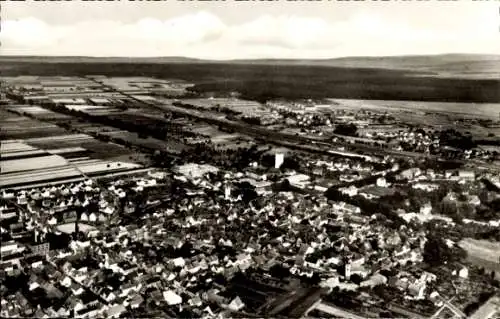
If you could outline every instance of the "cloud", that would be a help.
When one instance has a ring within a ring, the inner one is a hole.
[[[143,19],[132,25],[123,26],[123,31],[134,39],[139,41],[145,39],[178,44],[189,44],[203,42],[215,37],[222,33],[226,27],[219,18],[206,12],[200,12],[192,15],[188,15],[164,21],[148,18]]]
[[[33,54],[64,55],[94,55],[101,56],[106,55],[123,56],[146,55],[169,55],[169,51],[175,50],[189,45],[203,43],[216,38],[227,28],[218,17],[206,12],[199,12],[194,14],[186,15],[163,21],[157,19],[145,18],[131,24],[124,24],[120,22],[110,20],[84,21],[72,25],[60,26],[52,26],[43,21],[34,18],[30,18],[13,21],[7,20],[2,21],[2,30],[0,37],[5,46],[1,49],[13,52],[18,49],[32,48]]]
[[[237,43],[254,45],[252,44],[263,45],[280,46],[288,48],[306,48],[309,46],[315,45],[324,41],[330,27],[326,21],[318,18],[291,16],[275,16],[266,15],[249,22],[235,27],[230,30],[228,37],[234,39]]]
[[[68,29],[63,27],[53,27],[42,21],[35,18],[29,18],[21,20],[5,20],[1,22],[1,31],[0,35],[1,39],[7,39],[14,45],[22,47],[41,47],[53,44],[64,37],[67,33]]]
[[[217,16],[205,10],[165,20],[146,18],[130,23],[111,20],[84,21],[69,25],[56,25],[34,18],[15,20],[3,20],[0,34],[3,54],[65,55],[112,56],[184,56],[220,59],[245,58],[327,58],[340,56],[359,55],[433,54],[438,53],[458,52],[491,53],[500,52],[500,43],[496,32],[482,32],[479,36],[472,32],[456,32],[452,30],[426,29],[426,25],[417,27],[411,25],[402,17],[390,17],[378,15],[376,11],[360,12],[336,21],[299,15],[263,15],[252,20],[234,24],[226,24]],[[473,30],[486,30],[477,24],[477,20],[471,18],[468,22]],[[479,15],[483,20],[487,15]]]

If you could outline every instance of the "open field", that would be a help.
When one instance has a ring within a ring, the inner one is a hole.
[[[29,139],[24,141],[14,140],[3,141],[1,145],[0,182],[0,187],[21,187],[38,183],[47,185],[69,180],[81,179],[85,176],[94,176],[98,177],[111,174],[118,174],[137,171],[144,168],[133,160],[138,156],[125,148],[112,143],[106,143],[95,140],[85,134],[70,134],[60,136]]]
[[[25,142],[33,146],[46,149],[52,149],[72,147],[80,146],[83,143],[88,142],[94,140],[91,136],[84,134],[69,134],[62,134],[55,136],[34,138],[26,139]]]
[[[35,137],[43,137],[64,134],[64,130],[52,124],[42,122],[22,116],[11,113],[4,110],[0,110],[0,137],[5,140],[8,139],[21,139]]]
[[[54,119],[61,120],[70,118],[70,116],[64,114],[52,112],[52,111],[45,109],[39,106],[23,105],[13,105],[8,107],[9,110],[16,113],[20,115],[26,115],[31,116],[35,118],[43,120],[46,119]]]
[[[92,123],[84,122],[86,123],[81,123],[77,121],[72,121],[70,125],[70,127],[75,129],[86,134],[98,133],[115,131],[120,130],[110,126],[106,126],[98,123]]]
[[[34,170],[41,169],[48,169],[67,165],[66,161],[63,157],[55,155],[49,155],[45,156],[39,156],[31,158],[27,158],[11,160],[8,160],[0,162],[0,167],[2,174],[5,174],[14,172]]]
[[[459,246],[468,252],[468,259],[471,263],[483,268],[500,273],[500,243],[482,240],[476,240],[468,238],[460,241]]]
[[[185,147],[181,144],[174,141],[165,141],[150,137],[144,138],[140,138],[137,133],[134,133],[126,131],[113,131],[115,132],[102,133],[113,138],[117,138],[128,142],[133,145],[138,145],[149,148],[177,153],[182,151]]]
[[[69,134],[67,135],[63,135],[46,138],[27,139],[26,142],[33,146],[45,149],[62,149],[76,147],[84,148],[90,152],[89,157],[94,158],[110,160],[117,160],[135,163],[134,158],[144,158],[135,151],[131,151],[126,148],[114,143],[108,143],[97,140],[88,135],[82,134]]]
[[[340,105],[331,107],[343,107],[357,109],[363,108],[364,109],[380,110],[385,111],[414,111],[444,113],[464,117],[472,117],[491,118],[498,119],[500,114],[500,103],[471,103],[449,102],[427,102],[415,101],[367,100],[345,99],[332,99],[332,101],[337,103]]]

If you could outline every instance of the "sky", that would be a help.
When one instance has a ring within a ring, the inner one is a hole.
[[[28,0],[24,2],[12,1],[2,2],[0,39],[2,44],[0,50],[1,55],[150,57],[169,56],[179,56],[208,59],[296,58],[301,59],[316,59],[352,56],[378,56],[462,53],[500,54],[500,0],[474,1],[470,0],[444,1],[431,0],[425,1],[284,1],[182,1],[170,0],[157,2],[117,1],[77,1],[36,2]]]

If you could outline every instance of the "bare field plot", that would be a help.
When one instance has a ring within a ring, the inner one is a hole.
[[[26,158],[13,160],[9,160],[0,162],[0,166],[2,174],[25,171],[41,169],[46,169],[56,167],[61,167],[67,165],[67,161],[63,157],[55,155],[50,155],[46,156],[42,156],[31,158]]]
[[[205,124],[199,124],[197,123],[190,127],[190,130],[195,133],[210,137],[213,137],[226,134],[215,127],[211,125]]]
[[[500,111],[500,103],[470,103],[448,102],[433,102],[411,101],[376,100],[335,99],[332,99],[330,100],[339,103],[339,106],[331,106],[337,108],[341,108],[345,107],[350,108],[362,108],[378,110],[391,110],[431,112],[454,114],[454,115],[463,116],[487,118],[498,118]]]
[[[21,139],[35,137],[51,136],[65,133],[64,129],[60,128],[53,124],[41,122],[27,117],[14,114],[0,109],[0,136],[4,139]]]
[[[114,143],[109,143],[101,142],[97,140],[88,142],[82,143],[82,147],[95,153],[97,157],[104,159],[109,159],[114,157],[127,156],[136,152],[132,152],[124,147]]]
[[[8,109],[21,115],[27,114],[38,119],[67,119],[71,118],[71,116],[51,111],[38,106],[24,105],[15,105],[8,108]]]
[[[91,136],[83,134],[58,134],[60,135],[48,137],[34,138],[27,139],[25,142],[33,146],[45,149],[54,149],[81,146],[82,143],[94,140]]]
[[[144,138],[139,138],[138,134],[126,131],[117,131],[115,132],[103,133],[106,135],[115,138],[123,140],[132,144],[133,145],[137,145],[153,149],[162,150],[172,152],[180,152],[185,149],[184,145],[175,141],[165,141],[150,137]]]

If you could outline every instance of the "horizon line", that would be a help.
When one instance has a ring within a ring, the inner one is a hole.
[[[299,57],[295,58],[279,57],[233,58],[225,59],[203,58],[187,56],[171,56],[167,55],[163,56],[103,56],[81,55],[39,55],[7,54],[0,54],[0,58],[62,58],[103,59],[181,59],[215,62],[247,61],[283,60],[284,61],[322,61],[359,58],[370,59],[384,58],[427,57],[450,56],[483,56],[496,57],[500,58],[500,54],[486,53],[473,53],[451,52],[449,53],[415,54],[377,55],[361,55],[343,56],[327,58],[317,58]]]

